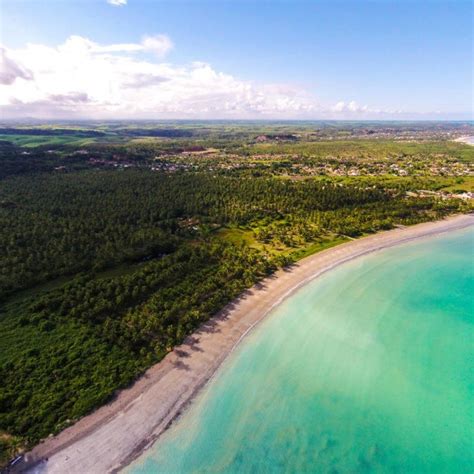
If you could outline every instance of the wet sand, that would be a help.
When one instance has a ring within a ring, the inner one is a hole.
[[[221,311],[160,362],[152,367],[129,388],[119,392],[114,400],[79,421],[54,437],[48,438],[26,455],[23,462],[17,464],[15,471],[89,474],[115,472],[127,465],[149,447],[181,412],[205,383],[211,378],[223,361],[250,330],[268,314],[270,310],[299,287],[329,270],[354,258],[408,241],[474,225],[474,215],[460,215],[440,221],[391,230],[342,244],[306,258],[289,268],[277,272],[245,292]]]

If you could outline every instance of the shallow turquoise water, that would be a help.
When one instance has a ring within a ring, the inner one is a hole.
[[[201,393],[182,417],[165,433],[157,444],[128,469],[131,474],[217,472],[241,473],[256,472],[329,472],[466,473],[474,471],[474,287],[473,252],[474,232],[472,228],[388,249],[347,263],[305,286],[276,308],[268,318],[252,332],[229,358],[213,380]]]

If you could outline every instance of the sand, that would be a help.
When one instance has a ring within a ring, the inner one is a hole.
[[[474,137],[472,136],[463,136],[454,140],[454,141],[466,144],[472,146],[474,146]]]
[[[197,331],[159,363],[152,367],[129,388],[119,392],[113,401],[80,420],[56,436],[47,439],[25,455],[24,459],[15,466],[17,471],[89,474],[115,472],[127,465],[149,447],[181,412],[199,390],[212,376],[224,360],[252,328],[268,314],[270,310],[299,287],[316,277],[342,263],[365,254],[415,239],[474,225],[474,215],[460,215],[440,221],[395,229],[345,243],[303,259],[288,269],[281,270],[245,292]]]

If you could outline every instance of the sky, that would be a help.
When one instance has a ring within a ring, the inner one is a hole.
[[[470,1],[456,0],[157,0],[0,0],[0,118],[77,119],[368,119],[473,120],[473,7]]]

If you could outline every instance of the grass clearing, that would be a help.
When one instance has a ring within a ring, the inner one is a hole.
[[[295,260],[299,260],[332,247],[348,241],[350,239],[343,237],[337,237],[335,236],[331,239],[312,243],[309,245],[292,252],[290,254]]]
[[[257,240],[254,235],[254,231],[250,229],[234,228],[222,228],[216,231],[216,236],[234,244],[238,246],[244,244],[261,251],[266,251],[273,256],[286,256],[296,260],[299,260],[306,257],[349,240],[348,238],[335,235],[329,235],[324,237],[317,241],[295,247],[291,247],[278,243],[273,242],[263,243]]]
[[[221,228],[216,231],[215,235],[219,238],[223,239],[238,246],[243,243],[251,247],[262,251],[265,245],[257,241],[254,236],[253,230],[248,229],[236,228],[232,228],[224,227],[226,228]]]
[[[453,179],[450,179],[450,184],[441,188],[442,191],[453,192],[467,191],[468,192],[474,192],[474,176],[468,176],[464,177],[461,177]]]

